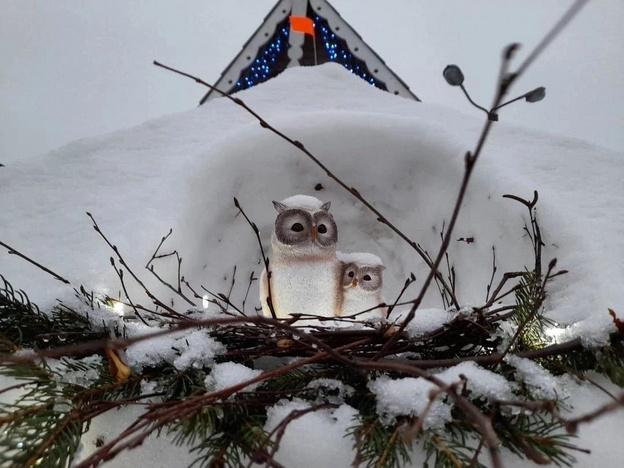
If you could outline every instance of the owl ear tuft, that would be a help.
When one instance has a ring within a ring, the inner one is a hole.
[[[386,267],[383,265],[378,265],[379,270],[382,271],[386,270]]]
[[[321,206],[321,209],[325,211],[329,211],[331,205],[331,201],[329,201],[325,203]]]
[[[279,202],[275,201],[272,201],[273,205],[279,214],[287,210],[287,207],[283,204]]]

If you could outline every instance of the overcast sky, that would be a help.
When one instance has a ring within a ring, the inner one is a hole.
[[[95,1],[62,0],[2,0],[0,23],[0,164],[46,152],[78,138],[88,137],[135,125],[153,118],[195,107],[206,90],[193,82],[153,67],[154,58],[214,82],[273,6],[276,0],[105,0]],[[334,0],[330,2],[422,100],[477,114],[467,103],[458,89],[447,86],[440,73],[447,64],[456,63],[464,69],[466,84],[474,99],[486,105],[491,103],[502,47],[511,42],[522,42],[521,60],[572,2],[568,0]],[[547,89],[547,99],[538,104],[519,103],[506,109],[501,118],[506,121],[582,139],[624,152],[624,0],[592,0],[515,88],[517,94],[544,85]]]

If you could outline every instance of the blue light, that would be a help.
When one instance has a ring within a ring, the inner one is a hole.
[[[242,73],[241,79],[235,85],[233,91],[236,91],[249,88],[265,81],[277,75],[277,73],[271,65],[276,64],[281,53],[282,49],[286,50],[288,45],[289,25],[285,22],[277,34],[275,34],[271,42],[264,46],[259,55],[255,58],[250,67]]]
[[[324,44],[329,60],[341,64],[349,71],[364,79],[372,85],[383,90],[387,90],[385,84],[377,80],[369,73],[365,63],[353,55],[348,48],[345,41],[341,38],[335,35],[329,28],[326,20],[317,15],[315,18],[316,29],[321,31],[322,43]]]

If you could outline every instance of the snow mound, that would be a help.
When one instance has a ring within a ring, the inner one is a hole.
[[[260,252],[254,234],[232,203],[235,196],[259,228],[264,249],[270,253],[270,236],[276,215],[271,203],[296,193],[333,202],[331,210],[339,230],[339,250],[370,253],[385,259],[385,297],[392,302],[412,271],[417,277],[416,289],[427,275],[427,267],[415,251],[301,152],[258,125],[248,113],[225,99],[216,99],[199,108],[108,135],[76,142],[45,155],[14,163],[0,170],[0,239],[72,281],[72,288],[64,285],[16,257],[0,252],[0,272],[17,287],[25,289],[43,309],[74,295],[73,285],[116,297],[120,286],[108,260],[112,252],[93,230],[85,211],[93,213],[101,229],[150,288],[166,300],[178,301],[143,268],[163,235],[173,226],[174,232],[163,247],[163,252],[177,249],[183,257],[183,274],[197,290],[202,284],[212,291],[228,293],[235,265],[238,278],[231,299],[239,305],[247,292],[244,278],[261,275]],[[511,193],[528,199],[539,190],[538,217],[544,239],[544,262],[557,256],[558,266],[571,272],[550,284],[547,315],[589,343],[601,343],[614,327],[606,309],[624,310],[624,265],[618,252],[624,252],[624,187],[621,183],[622,155],[573,139],[561,138],[507,125],[503,114],[486,144],[472,178],[448,254],[457,277],[456,292],[462,306],[483,304],[492,272],[492,248],[496,250],[497,268],[495,283],[505,271],[521,271],[532,264],[531,245],[522,230],[527,217],[525,206],[501,196]],[[317,67],[297,67],[268,82],[237,95],[279,130],[300,141],[338,177],[358,191],[413,240],[435,256],[462,179],[465,152],[474,146],[483,122],[437,106],[413,102],[375,89],[334,63]],[[161,276],[175,284],[178,263],[169,256],[154,263]],[[425,308],[441,308],[438,292],[432,287],[422,303]],[[143,303],[141,288],[130,283],[129,293]],[[258,298],[256,281],[248,297]]]
[[[24,289],[44,309],[74,298],[74,288],[84,284],[86,289],[116,297],[121,287],[109,261],[112,252],[93,230],[85,211],[93,213],[102,231],[123,254],[126,262],[162,300],[180,302],[143,269],[162,237],[173,227],[174,232],[163,247],[163,253],[178,249],[183,258],[183,275],[195,286],[202,284],[212,291],[227,293],[234,283],[231,299],[240,305],[252,270],[258,278],[263,267],[254,234],[233,204],[235,196],[261,231],[261,240],[267,253],[276,213],[270,201],[301,193],[294,201],[318,208],[320,202],[312,194],[332,203],[331,211],[338,226],[341,251],[369,252],[385,260],[385,297],[392,302],[412,271],[418,280],[412,288],[417,290],[429,271],[418,255],[359,202],[298,150],[259,126],[249,114],[226,99],[216,99],[201,107],[108,135],[78,141],[45,155],[13,163],[0,169],[0,239],[72,281],[70,288],[1,249],[0,271],[15,287]],[[570,138],[562,138],[507,125],[503,110],[475,169],[448,253],[457,278],[456,290],[461,306],[482,305],[492,273],[492,249],[497,253],[497,282],[505,271],[521,271],[532,264],[531,246],[522,230],[528,216],[523,206],[501,196],[508,193],[531,199],[534,189],[540,193],[537,213],[545,243],[544,261],[557,257],[559,266],[571,272],[551,283],[545,313],[566,328],[566,337],[582,336],[586,343],[601,343],[614,327],[606,308],[624,312],[624,216],[623,155]],[[464,173],[464,153],[474,147],[483,121],[437,106],[414,102],[377,90],[333,63],[317,67],[297,67],[264,84],[237,94],[269,123],[300,142],[349,186],[355,188],[410,238],[434,255],[438,248]],[[354,459],[353,440],[343,435],[354,423],[355,409],[342,403],[338,408],[313,411],[290,423],[276,459],[286,466],[349,466]],[[223,347],[197,330],[137,343],[127,350],[128,362],[137,370],[164,359],[179,369],[210,364]],[[421,379],[392,379],[382,377],[370,382],[379,408],[390,420],[400,415],[423,413],[433,385]],[[466,363],[438,374],[446,383],[456,382],[463,373],[474,396],[508,398],[512,389],[507,382],[474,364]],[[453,319],[457,312],[443,311],[436,289],[432,287],[408,332],[419,337]],[[243,366],[216,365],[206,385],[223,388],[259,374]],[[622,425],[619,414],[596,422],[593,446],[604,454],[617,445],[613,436]],[[296,400],[280,402],[270,409],[265,429],[272,430],[293,410],[309,408],[311,404]],[[511,364],[550,396],[555,391],[550,377],[520,361]],[[450,404],[436,400],[425,423],[436,428],[450,418]],[[175,285],[178,263],[169,256],[154,263],[161,276]],[[92,425],[93,433],[116,426],[112,412]],[[166,446],[167,455],[179,464],[182,450]],[[127,284],[130,295],[144,303],[139,286]],[[160,455],[155,463],[145,450],[144,464],[167,463]],[[139,325],[129,327],[129,336],[148,332]],[[586,394],[579,400],[586,408],[597,393]],[[257,282],[253,284],[248,298],[258,298]],[[130,407],[125,414],[137,415],[141,408]]]

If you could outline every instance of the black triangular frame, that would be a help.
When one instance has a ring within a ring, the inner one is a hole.
[[[333,61],[341,64],[352,72],[379,89],[419,101],[406,84],[390,69],[376,52],[369,47],[355,31],[326,0],[279,0],[266,17],[261,25],[244,45],[241,51],[226,68],[214,86],[229,94],[254,86],[278,75],[289,66],[308,66]],[[315,25],[315,37],[299,34],[290,34],[289,18],[291,14],[313,18]],[[200,100],[200,105],[220,94],[211,90]]]

